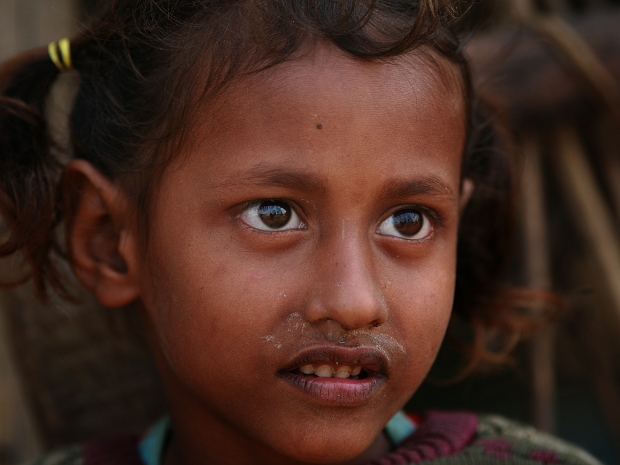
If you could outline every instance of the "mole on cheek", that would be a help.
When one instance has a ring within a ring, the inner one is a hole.
[[[323,128],[323,125],[319,123],[319,124],[316,125],[316,127],[319,131],[320,130]]]

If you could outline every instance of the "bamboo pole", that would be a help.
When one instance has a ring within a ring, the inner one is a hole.
[[[556,135],[557,151],[555,158],[555,164],[559,173],[559,180],[565,196],[573,207],[571,211],[574,217],[574,223],[589,245],[603,273],[605,287],[608,291],[614,308],[613,312],[615,320],[620,324],[620,246],[614,226],[611,212],[598,186],[592,168],[589,166],[585,150],[575,130],[564,126],[558,130]]]
[[[548,7],[554,12],[554,13],[563,15],[569,13],[570,9],[568,4],[567,4],[566,0],[547,0],[546,2]]]
[[[20,463],[33,460],[41,453],[42,443],[35,430],[34,419],[26,394],[27,389],[18,375],[13,359],[19,356],[8,342],[11,330],[7,317],[9,297],[12,293],[5,291],[0,295],[0,448],[10,453],[12,457],[5,457],[5,463]],[[76,29],[74,0],[0,0],[0,61],[30,48],[44,46],[49,42],[74,33]]]
[[[522,147],[524,160],[522,190],[522,209],[521,213],[524,225],[525,253],[525,265],[528,284],[531,288],[549,290],[551,287],[551,276],[548,246],[547,217],[545,206],[544,179],[541,163],[541,148],[537,137],[526,137]],[[529,355],[532,379],[532,421],[538,429],[551,433],[555,432],[555,404],[556,392],[554,347],[555,349],[555,330],[546,329],[535,336],[529,343]],[[543,309],[534,307],[532,311],[542,311]]]
[[[587,6],[591,8],[594,7],[599,7],[605,5],[605,0],[586,0],[586,2]]]
[[[620,127],[620,85],[590,47],[569,24],[558,17],[554,16],[539,21],[538,26],[574,64],[576,69],[582,76],[585,82],[594,92],[613,117],[619,129]]]
[[[613,216],[599,188],[593,171],[589,164],[584,146],[576,130],[568,127],[561,127],[556,134],[556,143],[555,164],[564,196],[569,202],[574,224],[591,250],[586,251],[598,269],[594,273],[607,293],[611,305],[593,305],[598,311],[607,311],[606,315],[598,316],[616,327],[620,327],[620,242],[614,227]],[[582,329],[577,336],[579,346],[583,352],[590,382],[603,408],[603,412],[614,432],[616,439],[620,434],[620,393],[615,383],[614,368],[607,355],[608,347],[602,348],[598,339]]]
[[[620,84],[616,81],[611,73],[604,65],[594,51],[575,29],[557,14],[563,12],[565,5],[564,0],[548,0],[548,4],[552,8],[553,14],[540,14],[535,7],[533,0],[512,0],[512,9],[516,20],[536,30],[549,39],[559,53],[571,62],[575,71],[580,75],[583,81],[593,92],[615,121],[620,129]]]
[[[600,162],[604,168],[602,171],[603,180],[610,195],[616,217],[616,219],[620,219],[620,134],[615,129],[613,123],[607,119],[603,119],[594,126],[594,140],[597,141],[597,151],[600,157]]]
[[[511,5],[514,17],[519,19],[528,18],[533,16],[537,13],[534,4],[533,0],[512,0]]]

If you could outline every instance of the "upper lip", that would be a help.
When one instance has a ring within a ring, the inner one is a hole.
[[[334,363],[356,367],[358,366],[383,376],[388,376],[390,366],[388,358],[381,352],[375,349],[368,347],[358,347],[352,348],[336,346],[325,346],[321,347],[308,348],[302,351],[284,368],[280,371],[289,371],[300,367],[304,365],[324,363]]]

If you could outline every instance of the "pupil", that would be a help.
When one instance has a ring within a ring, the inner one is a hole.
[[[288,223],[292,216],[289,205],[283,202],[271,201],[267,201],[260,204],[258,213],[263,223],[271,229],[277,229],[283,227]]]
[[[394,222],[394,226],[402,235],[407,236],[413,236],[417,234],[422,228],[423,224],[423,219],[421,215],[415,211],[409,210],[407,211],[402,211],[395,215],[393,222]]]

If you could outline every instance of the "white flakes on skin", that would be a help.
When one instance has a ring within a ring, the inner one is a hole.
[[[288,316],[284,325],[276,333],[265,336],[260,339],[264,342],[272,343],[276,349],[281,349],[287,341],[294,340],[295,346],[307,346],[324,341],[345,345],[349,342],[371,347],[381,352],[389,359],[396,355],[406,356],[407,352],[404,346],[397,341],[393,336],[373,330],[362,329],[347,331],[336,320],[324,320],[315,325],[307,321],[300,312],[295,312]]]

